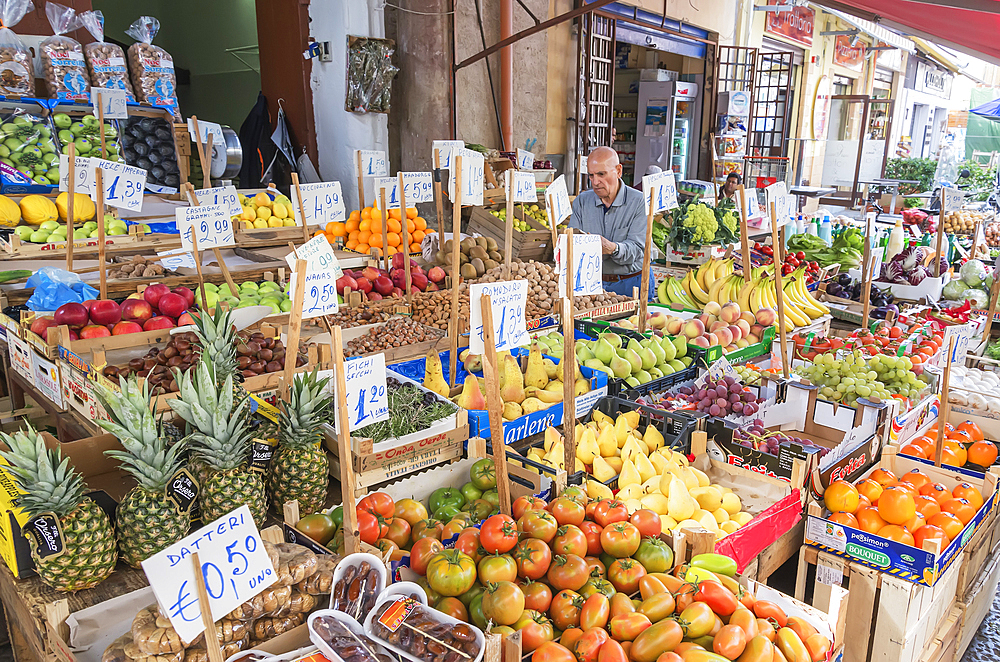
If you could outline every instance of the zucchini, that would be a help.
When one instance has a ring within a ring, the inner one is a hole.
[[[8,282],[30,277],[34,272],[31,270],[20,269],[22,270],[18,270],[0,271],[0,283]]]

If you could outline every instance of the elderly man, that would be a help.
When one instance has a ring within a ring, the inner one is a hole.
[[[650,266],[643,263],[647,220],[643,193],[624,184],[621,179],[622,169],[617,153],[609,147],[598,147],[589,154],[587,163],[590,185],[590,189],[580,193],[573,202],[569,226],[587,233],[601,236],[603,255],[603,278],[605,291],[631,296],[634,288],[640,288],[642,271]],[[651,298],[654,292],[654,278],[649,279],[649,294]]]

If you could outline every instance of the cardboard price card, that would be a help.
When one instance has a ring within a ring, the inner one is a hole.
[[[647,175],[642,178],[644,197],[644,211],[649,212],[651,199],[653,203],[653,213],[660,213],[678,207],[676,184],[672,170],[651,175]]]
[[[157,253],[160,263],[167,269],[175,270],[179,268],[185,268],[196,269],[197,267],[192,253],[183,249],[174,249],[176,250],[165,251]]]
[[[341,185],[339,181],[301,184],[299,190],[302,196],[302,206],[305,211],[304,225],[319,225],[322,229],[328,222],[339,222],[347,219],[343,198]]]
[[[744,194],[747,210],[747,220],[769,217],[768,213],[761,207],[757,194],[757,189],[745,189]]]
[[[345,361],[346,400],[349,418],[348,431],[354,431],[373,423],[389,419],[384,354],[379,353],[371,356],[355,358]]]
[[[94,193],[94,168],[90,157],[84,157],[76,156],[74,160],[75,167],[74,174],[74,192],[88,196]],[[69,192],[69,157],[65,154],[60,154],[59,159],[60,178],[59,187],[59,192]]]
[[[225,146],[225,140],[221,125],[217,123],[203,120],[198,120],[198,131],[200,134],[200,140],[203,144],[207,142],[209,134],[213,136],[213,146]],[[189,118],[187,121],[188,125],[188,130],[192,137],[192,141],[194,141],[195,132],[193,119]],[[205,156],[210,158],[210,154]]]
[[[402,172],[406,206],[411,207],[419,203],[433,202],[433,178],[431,172]],[[398,189],[399,182],[398,177],[380,177],[375,180],[375,191],[385,190],[385,204],[388,209],[399,209],[403,200]]]
[[[204,250],[234,245],[235,241],[231,219],[227,209],[221,205],[201,205],[193,207],[180,208],[175,211],[176,226],[180,234],[182,247],[186,251],[194,250],[193,236],[197,236],[198,250]]]
[[[285,259],[294,273],[297,259],[307,260],[307,272],[333,271],[336,278],[343,277],[343,272],[325,233],[316,236],[287,255]]]
[[[455,147],[452,151],[451,163],[457,164],[456,158],[461,156],[462,180],[462,189],[461,196],[457,198],[455,193],[456,171],[454,167],[449,170],[449,196],[453,201],[458,200],[462,206],[481,206],[483,202],[485,167],[484,155],[476,151],[464,148]]]
[[[464,148],[464,141],[458,140],[434,140],[432,143],[432,158],[431,163],[434,164],[433,151],[437,151],[439,164],[440,169],[450,169],[453,150],[456,148]]]
[[[517,168],[520,170],[533,170],[535,156],[532,152],[525,150],[517,149],[516,153],[517,163]]]
[[[965,194],[961,191],[957,189],[948,187],[941,188],[942,200],[942,208],[945,213],[960,210],[964,201]]]
[[[788,195],[786,183],[782,182],[778,182],[765,188],[765,194],[768,218],[770,217],[770,211],[772,203],[775,208],[775,217],[779,227],[785,224],[794,215],[795,211],[796,197]]]
[[[484,294],[490,296],[494,336],[497,351],[511,350],[529,342],[525,315],[528,284],[526,280],[475,284],[470,285],[470,315],[471,321],[470,344],[470,352],[474,354],[482,354],[485,348],[484,341],[484,328],[481,299]]]
[[[204,631],[192,557],[195,552],[199,553],[200,569],[207,592],[213,620],[217,620],[260,593],[278,580],[248,506],[243,505],[145,560],[141,564],[161,610],[183,641],[190,642]]]
[[[120,88],[111,88],[91,87],[91,102],[95,107],[100,106],[103,112],[103,120],[114,119],[128,119],[127,108],[127,94],[125,90]]]
[[[564,175],[560,175],[545,189],[545,196],[547,215],[550,222],[557,226],[570,216],[572,212]]]
[[[355,150],[355,169],[357,175],[367,177],[380,177],[388,175],[388,163],[385,151],[375,150]],[[358,155],[360,155],[360,172],[357,172],[358,166]]]
[[[602,276],[603,272],[603,258],[600,236],[587,234],[573,234],[573,294],[578,295],[603,294]],[[566,234],[560,234],[557,238],[556,263],[559,276],[558,295],[563,296],[566,287],[565,283],[566,271]]]
[[[237,216],[241,215],[243,210],[239,198],[239,194],[234,186],[224,186],[205,189],[198,189],[193,192],[200,205],[221,205],[225,207],[231,216]]]
[[[128,209],[132,211],[141,211],[143,202],[143,191],[147,176],[147,171],[137,167],[115,162],[93,158],[91,162],[93,169],[100,168],[103,173],[104,200],[107,205]],[[92,189],[89,196],[96,202],[97,198],[97,191]]]
[[[303,293],[302,318],[308,319],[337,313],[339,308],[338,294],[336,287],[337,276],[331,269],[322,271],[307,271]],[[293,271],[289,283],[288,295],[294,303],[296,290],[298,286],[298,275]]]
[[[537,202],[536,180],[534,174],[530,172],[523,172],[512,170],[508,170],[508,194],[513,202],[518,203],[533,203]]]

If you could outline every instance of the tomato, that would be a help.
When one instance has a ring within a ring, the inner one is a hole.
[[[673,615],[676,605],[673,595],[670,592],[666,591],[646,598],[637,610],[647,616],[653,624]]]
[[[576,591],[583,587],[589,579],[589,567],[586,561],[580,556],[571,554],[567,555],[558,555],[553,558],[547,573],[547,581],[553,589],[558,590],[567,589]]]
[[[744,631],[748,642],[757,636],[758,632],[756,616],[750,610],[741,606],[732,613],[727,624],[740,626]]]
[[[362,541],[371,545],[375,545],[382,533],[381,526],[376,516],[368,511],[358,509],[357,515],[359,530],[359,534]]]
[[[610,615],[610,603],[608,597],[600,593],[596,593],[586,598],[581,609],[580,618],[580,626],[585,629],[590,628],[603,628],[607,625]]]
[[[507,553],[518,543],[518,530],[515,521],[509,516],[498,514],[488,518],[482,524],[480,528],[480,544],[489,553]]]
[[[731,577],[736,574],[737,570],[736,561],[730,557],[721,554],[707,553],[703,553],[693,557],[690,564],[691,566],[705,569],[717,574],[721,574]]]
[[[425,519],[413,524],[411,530],[411,539],[415,541],[425,537],[429,537],[441,540],[444,524],[436,519]]]
[[[636,608],[632,601],[626,594],[617,592],[609,598],[610,604],[610,617],[613,618],[618,615],[629,613],[636,611]]]
[[[463,519],[455,518],[445,524],[442,530],[442,540],[446,541],[456,536],[465,529],[467,524]]]
[[[815,634],[808,638],[805,642],[806,647],[812,661],[817,662],[827,659],[827,655],[832,647],[831,641],[821,634]]]
[[[302,518],[295,524],[295,528],[311,539],[322,545],[326,545],[334,536],[336,532],[337,526],[332,517],[324,513],[315,513]]]
[[[377,547],[382,551],[383,558],[387,554],[389,554],[389,561],[400,561],[404,557],[405,552],[397,547],[394,543],[387,539],[382,539],[378,541]]]
[[[560,526],[570,524],[578,526],[584,521],[586,514],[585,507],[578,502],[565,496],[561,496],[550,503],[547,510],[553,515]]]
[[[603,527],[590,520],[586,520],[577,527],[585,534],[587,540],[588,550],[587,555],[596,556],[602,553],[603,549],[600,541],[600,537]]]
[[[638,549],[641,539],[638,529],[629,522],[616,522],[604,528],[601,534],[601,541],[604,552],[616,558],[623,558],[632,556]]]
[[[548,614],[551,618],[556,629],[563,630],[570,627],[576,627],[580,625],[580,614],[585,600],[575,591],[564,589],[557,592],[553,597]]]
[[[631,514],[629,521],[639,529],[641,536],[645,537],[647,536],[658,537],[662,529],[661,521],[659,515],[653,511],[648,509],[639,509]]]
[[[482,498],[483,492],[470,481],[464,484],[460,487],[460,491],[466,499],[466,505],[462,508],[468,508],[470,503],[471,503]]]
[[[702,581],[698,586],[698,590],[695,596],[695,600],[706,604],[717,614],[724,617],[729,616],[735,611],[740,604],[735,595],[720,583],[712,581]]]
[[[655,662],[660,654],[664,652],[674,651],[681,642],[684,636],[683,628],[675,621],[668,619],[659,622],[643,630],[634,640],[630,651],[630,657],[633,662]]]
[[[515,630],[520,631],[522,636],[522,652],[533,652],[545,642],[554,640],[554,633],[552,622],[546,617],[537,611],[525,609],[518,620],[513,626]]]
[[[684,662],[683,658],[675,652],[665,652],[657,658],[656,662]]]
[[[469,590],[476,581],[476,568],[475,563],[471,557],[457,550],[444,550],[434,555],[428,563],[426,575],[429,583],[434,590],[445,596],[457,596]]]
[[[480,545],[479,537],[476,533],[466,532],[459,535],[454,545],[454,549],[463,552],[472,559],[474,563],[478,563],[482,559],[483,555]]]
[[[674,591],[674,595],[676,603],[676,613],[680,614],[680,613],[694,602],[694,596],[697,592],[697,588],[695,585],[685,582],[680,588]]]
[[[639,589],[642,600],[644,600],[653,595],[667,591],[666,587],[657,579],[650,575],[645,575],[639,579]]]
[[[458,620],[465,622],[469,622],[469,615],[466,607],[457,597],[444,597],[434,604],[434,608]]]
[[[499,581],[488,585],[482,599],[482,610],[485,618],[501,625],[512,625],[517,622],[524,610],[524,594],[520,588],[510,581]]]
[[[508,555],[493,554],[482,558],[477,565],[477,573],[479,581],[486,585],[492,582],[508,581],[513,582],[517,577],[517,565],[512,556]]]
[[[710,606],[705,603],[696,601],[681,612],[678,621],[685,633],[685,637],[689,639],[694,639],[709,634],[715,624],[716,617]]]
[[[574,644],[573,651],[575,654],[578,662],[597,662],[600,649],[609,639],[608,633],[605,630],[597,628],[593,628],[589,630],[585,630],[580,639]]]
[[[803,643],[807,641],[811,636],[819,632],[809,623],[801,617],[789,617],[786,626],[795,632]]]
[[[617,591],[627,594],[632,594],[638,590],[639,583],[639,579],[646,574],[645,568],[641,564],[631,559],[625,558],[621,558],[614,561],[608,569],[608,578]]]
[[[586,493],[586,491],[584,487],[580,485],[573,485],[566,488],[561,495],[561,496],[573,499],[581,504],[581,505],[586,506],[590,500]]]
[[[759,635],[750,639],[747,643],[743,653],[739,658],[739,662],[771,662],[774,658],[774,647],[771,641],[765,635]]]
[[[551,551],[547,544],[539,539],[529,538],[518,543],[513,552],[518,568],[518,574],[521,578],[536,580],[546,575],[551,562]]]
[[[574,655],[568,648],[558,643],[550,641],[544,643],[540,646],[532,653],[531,662],[576,662]]]
[[[673,551],[667,543],[657,537],[644,537],[636,550],[631,556],[640,563],[649,572],[667,572],[672,568],[674,559]]]
[[[609,626],[612,638],[618,641],[632,641],[643,631],[652,625],[648,617],[641,613],[636,612],[626,614],[622,614],[611,618]]]
[[[728,660],[734,660],[743,653],[747,643],[746,633],[739,625],[724,625],[715,636],[714,634],[713,647],[714,652],[725,657]]]
[[[597,593],[603,594],[610,599],[616,592],[612,584],[605,579],[591,575],[587,582],[578,592],[586,598]]]
[[[521,586],[523,592],[525,596],[525,608],[544,613],[549,610],[553,596],[552,592],[549,586],[543,582],[529,581]]]
[[[489,458],[485,458],[479,460],[473,464],[469,474],[470,480],[478,489],[485,492],[496,487],[497,483],[495,467],[493,459]]]
[[[428,604],[435,604],[442,596],[435,591],[429,584],[424,576],[417,577],[416,583],[424,590],[428,600]]]
[[[597,505],[594,511],[593,518],[600,526],[605,527],[616,522],[624,522],[629,520],[627,507],[622,501],[616,500],[604,500]]]
[[[759,635],[766,637],[769,641],[773,643],[776,637],[776,631],[772,622],[767,619],[757,617],[757,626]]]
[[[559,639],[559,643],[565,647],[571,650],[576,641],[577,641],[582,637],[583,631],[581,628],[569,628],[563,631]]]
[[[586,556],[585,558],[590,568],[590,577],[606,578],[606,567],[602,561],[599,558],[591,556]]]
[[[488,623],[482,611],[482,603],[483,595],[479,594],[473,599],[468,608],[470,619],[470,621],[480,629],[485,629]]]
[[[431,513],[435,513],[441,508],[445,506],[453,506],[458,512],[465,505],[466,499],[459,489],[451,487],[442,487],[433,491],[428,499],[428,506]]]
[[[626,652],[620,643],[612,639],[606,642],[602,645],[598,655],[598,662],[628,662],[628,657]]]
[[[364,497],[357,505],[358,509],[366,510],[387,520],[395,517],[395,504],[392,498],[384,492],[373,492]]]
[[[543,510],[530,510],[517,520],[517,525],[518,531],[530,538],[534,538],[549,543],[554,539],[558,528],[558,523],[551,513]]]
[[[552,542],[552,547],[555,554],[573,554],[583,557],[587,556],[588,552],[587,537],[579,527],[571,524],[559,526],[556,536]]]
[[[535,497],[521,496],[514,500],[512,504],[512,515],[515,520],[520,519],[524,513],[531,509],[545,509],[546,503],[539,498]]]
[[[477,582],[470,590],[457,597],[466,605],[467,609],[474,598],[481,595],[485,592],[485,588]]]
[[[792,629],[787,627],[782,627],[777,632],[775,645],[785,657],[788,662],[810,662],[811,659],[808,651],[804,643]]]
[[[754,611],[758,618],[762,618],[769,619],[773,618],[779,627],[784,628],[787,622],[787,616],[781,608],[773,602],[759,600],[755,602]]]

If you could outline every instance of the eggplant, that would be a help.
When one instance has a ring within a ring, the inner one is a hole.
[[[123,133],[120,139],[120,141],[123,147],[127,148],[131,147],[135,140],[132,135],[127,133]]]
[[[130,164],[135,162],[139,157],[137,153],[132,149],[125,149],[123,153],[125,158],[126,162]]]
[[[162,128],[158,128],[153,132],[157,138],[162,141],[172,141],[172,137],[171,132],[167,129]]]
[[[154,165],[149,171],[151,175],[154,179],[162,181],[167,174],[163,168],[158,165]]]
[[[850,275],[846,273],[843,273],[838,276],[837,282],[843,287],[846,287],[852,285],[852,279]]]
[[[178,172],[178,167],[176,161],[164,160],[161,165],[165,172],[169,174],[176,173]]]
[[[830,296],[841,297],[844,289],[838,282],[834,282],[827,285],[826,291]]]

